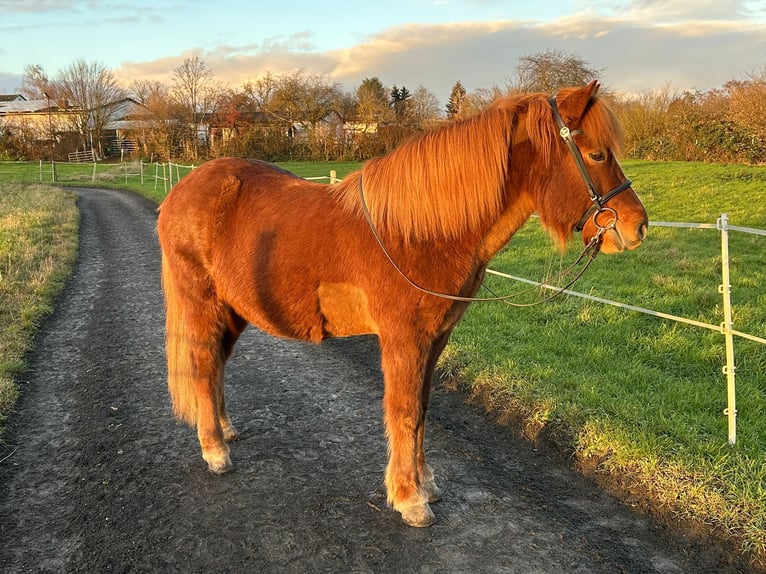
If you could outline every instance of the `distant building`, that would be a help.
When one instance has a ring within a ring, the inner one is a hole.
[[[6,95],[0,94],[0,104],[10,102],[24,101],[27,99],[23,95],[19,94],[8,94]]]
[[[82,150],[81,138],[74,128],[73,116],[80,112],[66,103],[50,99],[41,99],[27,100],[20,94],[0,95],[0,135],[12,136],[29,148],[40,150],[33,153],[46,158],[50,155],[50,151],[43,155],[44,150],[53,150],[55,159],[66,159],[69,153]],[[97,155],[122,154],[135,151],[138,147],[136,134],[152,125],[150,112],[140,103],[130,98],[124,98],[108,105],[110,120],[105,124],[104,129],[93,142]]]

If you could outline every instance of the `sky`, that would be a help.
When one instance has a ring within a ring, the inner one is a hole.
[[[435,94],[443,106],[458,79],[468,91],[505,86],[514,79],[519,58],[551,50],[577,56],[599,72],[601,82],[611,90],[628,96],[665,88],[675,92],[716,89],[766,68],[766,0],[447,0],[244,0],[240,1],[192,0],[0,0],[0,93],[16,93],[27,65],[40,65],[51,78],[80,59],[105,65],[126,88],[133,79],[159,80],[171,85],[174,71],[189,57],[198,56],[219,82],[235,88],[268,72],[278,75],[297,71],[320,75],[351,92],[367,77],[378,77],[385,86],[406,86],[411,92],[421,84]]]

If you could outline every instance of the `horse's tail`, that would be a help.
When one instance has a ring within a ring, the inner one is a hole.
[[[173,410],[175,417],[195,427],[197,420],[197,400],[193,385],[193,365],[192,350],[189,345],[189,333],[184,321],[183,309],[175,281],[172,274],[167,256],[163,253],[162,258],[162,284],[165,300],[166,319],[165,340],[168,375],[168,387],[172,403]]]

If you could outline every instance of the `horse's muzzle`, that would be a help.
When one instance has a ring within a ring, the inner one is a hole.
[[[603,253],[616,253],[628,250],[634,250],[638,248],[646,237],[648,229],[648,222],[645,220],[639,222],[634,229],[626,229],[619,220],[612,229],[607,230],[604,234],[600,250]]]

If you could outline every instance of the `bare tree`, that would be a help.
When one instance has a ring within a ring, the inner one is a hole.
[[[336,115],[341,123],[345,123],[353,120],[356,116],[358,103],[355,93],[344,92],[340,91],[337,96],[333,107],[333,111]]]
[[[169,89],[167,85],[159,81],[154,81],[136,79],[130,85],[128,94],[138,102],[146,106],[150,106],[155,105],[158,100],[169,99]]]
[[[725,117],[735,125],[738,131],[745,135],[749,142],[741,148],[749,150],[749,161],[754,162],[762,160],[766,144],[766,67],[759,75],[753,76],[751,80],[727,82],[724,87],[727,103]]]
[[[146,127],[141,130],[141,136],[137,137],[145,155],[148,157],[168,160],[172,158],[173,152],[180,144],[180,126],[182,126],[182,111],[179,106],[170,95],[170,88],[162,82],[142,80],[132,81],[129,91],[130,96],[140,103],[148,110],[150,118]]]
[[[308,128],[312,128],[331,114],[340,92],[338,85],[328,83],[321,75],[305,75],[301,70],[293,73],[282,76],[271,91],[271,96],[263,109],[285,123],[290,132],[296,124]]]
[[[552,94],[566,87],[584,85],[597,78],[601,71],[592,67],[584,60],[572,54],[568,54],[557,50],[549,50],[521,57],[516,69],[516,81],[509,84],[509,91],[526,93],[531,92],[543,92]]]
[[[462,107],[462,116],[466,117],[482,111],[498,98],[505,94],[497,85],[491,88],[482,88],[475,90],[466,96],[465,100]]]
[[[114,110],[112,105],[125,96],[124,90],[120,88],[112,72],[99,62],[90,62],[80,59],[58,73],[55,82],[57,97],[68,101],[72,108],[68,116],[73,130],[80,134],[81,142],[84,149],[93,149],[99,147],[98,138],[105,125],[113,118]]]
[[[215,80],[214,75],[202,60],[195,56],[184,60],[182,65],[174,69],[174,83],[171,90],[172,96],[183,112],[183,120],[187,129],[185,140],[188,154],[194,161],[200,157],[200,142],[208,144],[209,138],[208,129],[210,116],[215,113],[220,102],[223,90]]]
[[[279,83],[279,78],[268,71],[253,82],[248,82],[243,85],[243,91],[254,104],[259,111],[264,112],[269,108],[270,102]]]
[[[422,85],[419,85],[412,94],[411,101],[411,109],[414,120],[419,127],[424,128],[428,123],[438,121],[441,117],[441,112],[438,100],[434,93],[429,90]]]
[[[624,136],[624,149],[629,157],[639,157],[649,159],[666,159],[671,158],[670,121],[668,110],[672,102],[680,97],[675,93],[666,85],[665,87],[630,98],[624,98],[611,104],[620,122],[622,132]]]
[[[18,88],[22,95],[29,99],[40,99],[49,98],[52,100],[57,100],[56,88],[55,84],[48,76],[40,65],[30,65],[25,66],[21,85]]]

